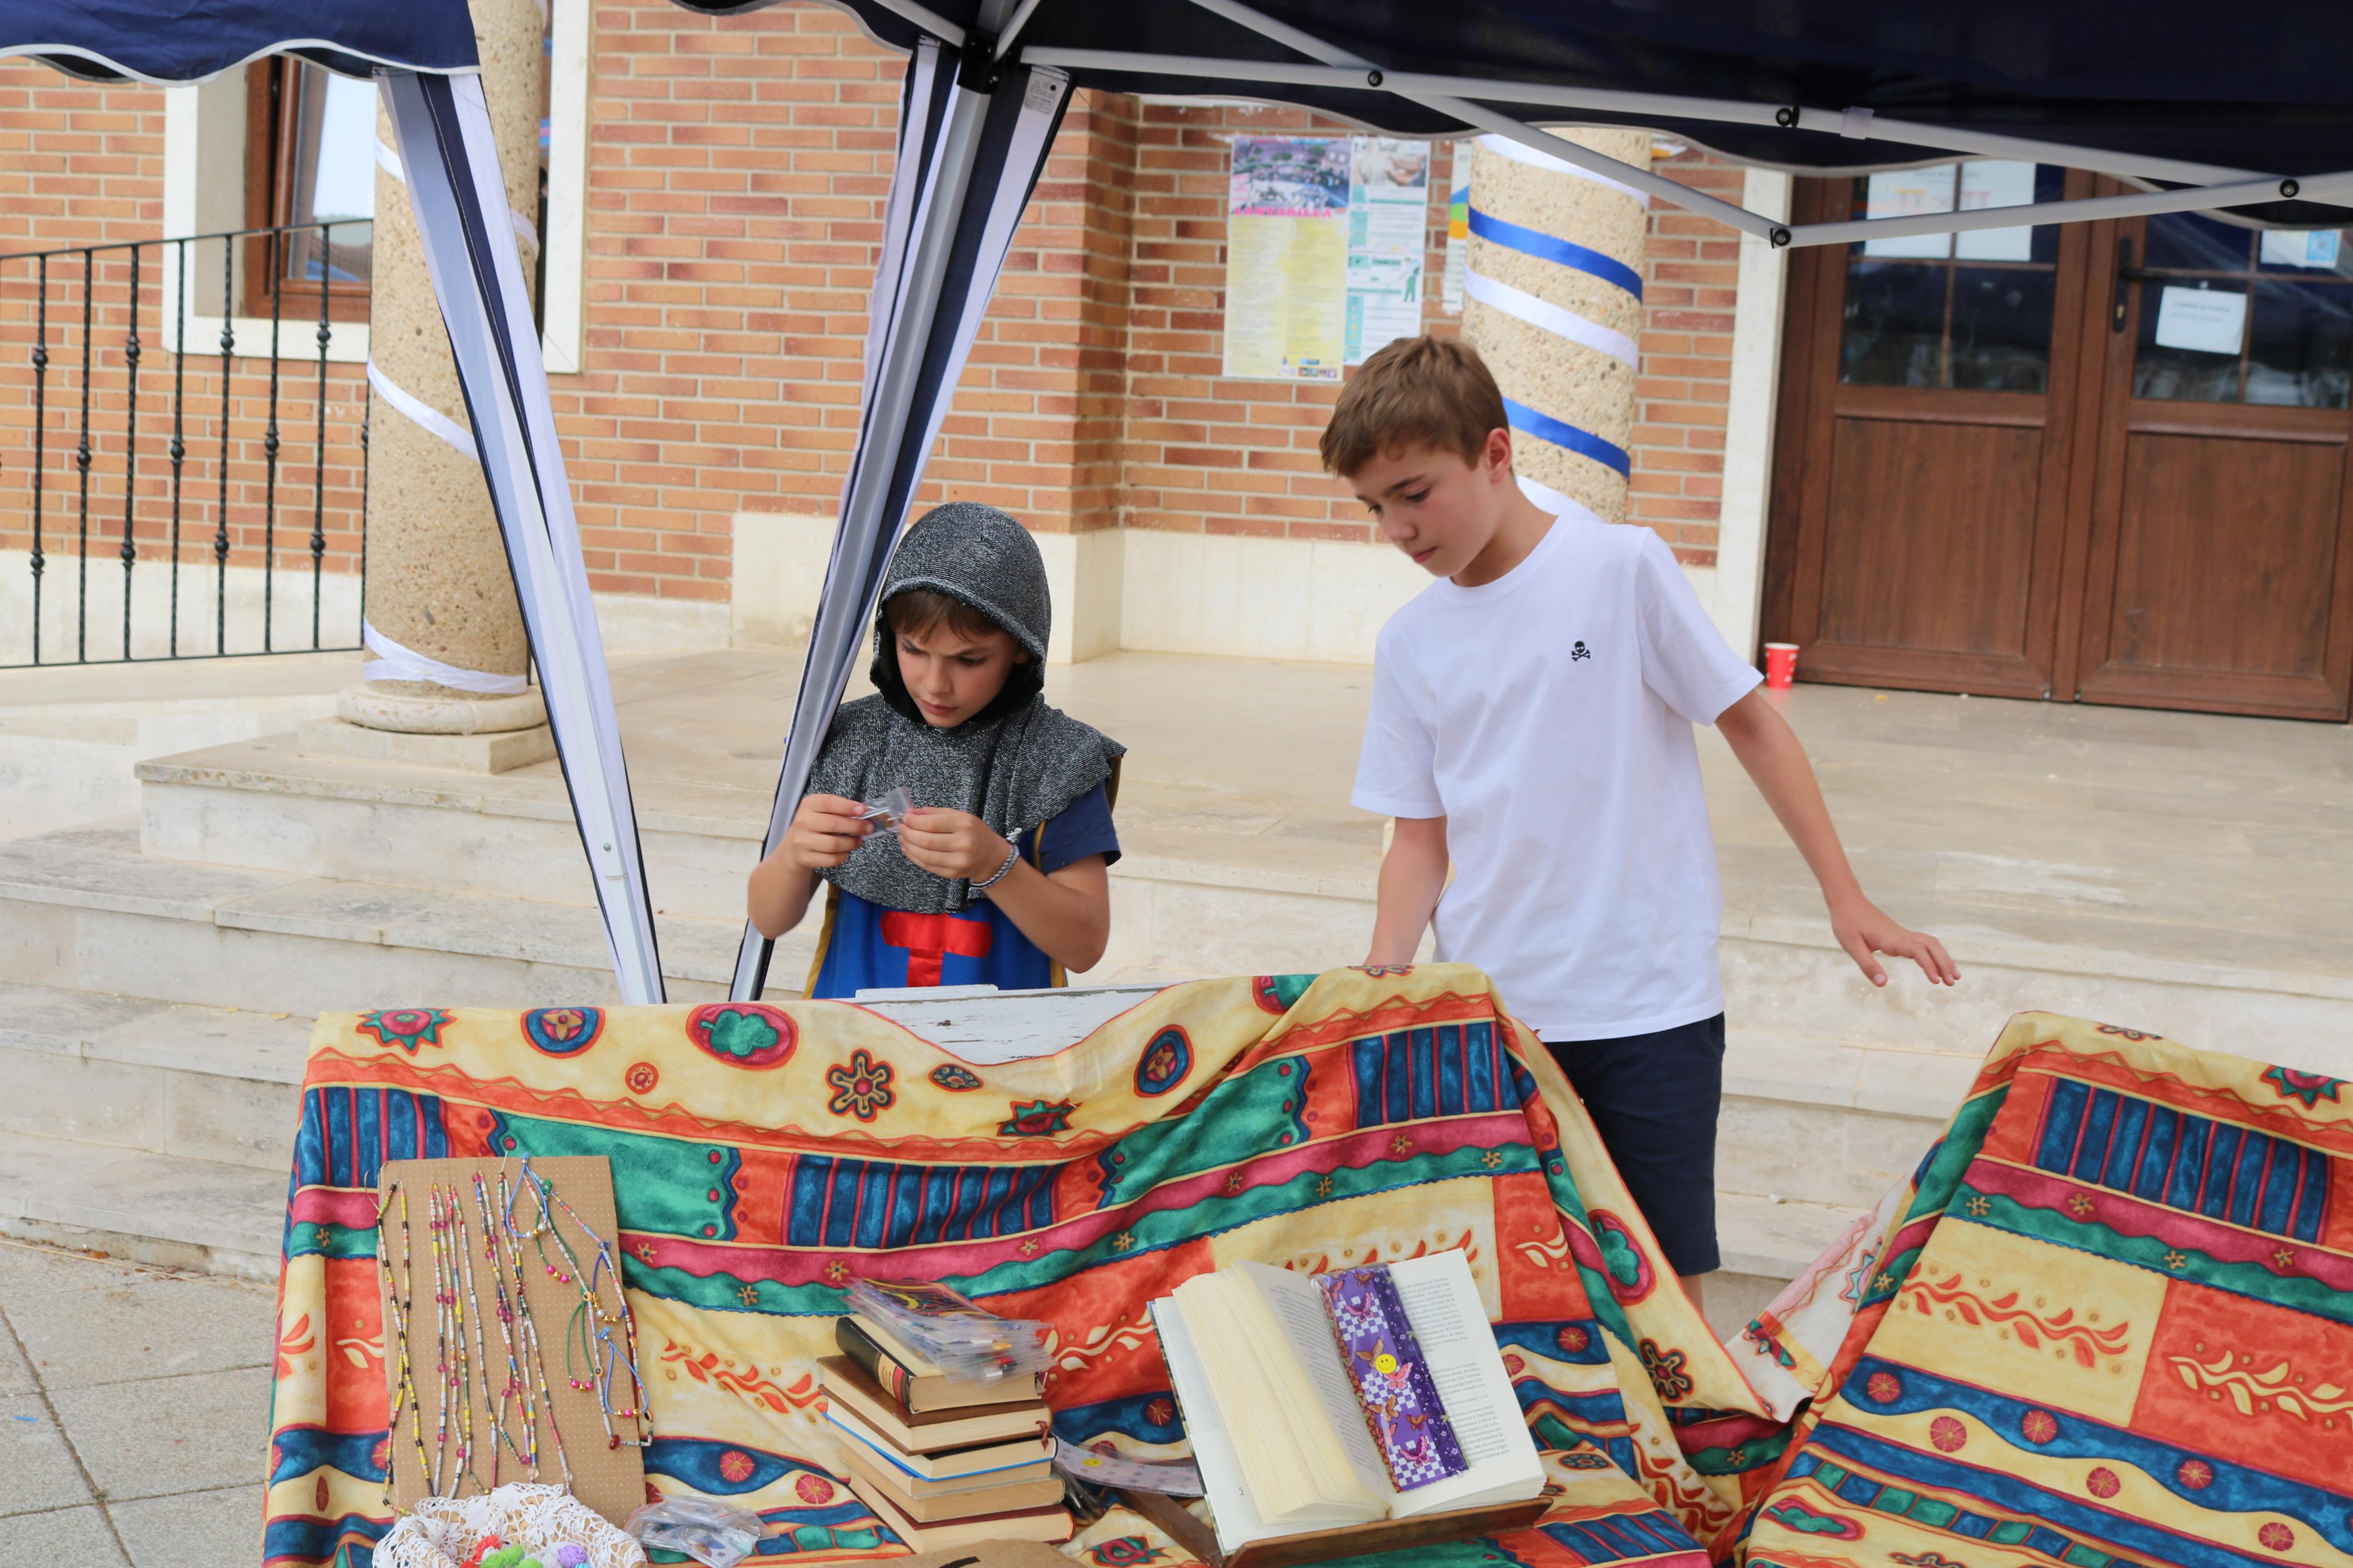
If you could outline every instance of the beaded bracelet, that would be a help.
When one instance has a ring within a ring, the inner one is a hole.
[[[1021,858],[1019,850],[1017,846],[1009,852],[1008,859],[994,874],[985,880],[975,882],[970,885],[974,891],[983,890],[994,885],[1007,876]]]

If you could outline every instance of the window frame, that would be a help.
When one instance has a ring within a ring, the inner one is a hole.
[[[302,61],[283,56],[255,60],[248,67],[246,228],[290,227],[294,153],[301,94],[290,88],[302,79]],[[250,318],[313,321],[320,315],[320,293],[326,292],[328,319],[334,322],[364,322],[370,317],[369,284],[279,277],[274,313],[271,279],[283,269],[281,256],[287,237],[257,237],[248,241],[240,314]]]

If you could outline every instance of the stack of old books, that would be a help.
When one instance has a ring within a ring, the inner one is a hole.
[[[1053,1442],[1037,1373],[1023,1371],[987,1382],[953,1376],[868,1315],[855,1314],[837,1321],[836,1339],[842,1354],[821,1358],[817,1364],[854,1492],[906,1543],[919,1552],[952,1548],[989,1540],[1067,1541],[1073,1527],[1052,1462]]]

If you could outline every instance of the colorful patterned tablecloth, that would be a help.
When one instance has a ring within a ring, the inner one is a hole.
[[[2353,1568],[2353,1106],[2339,1080],[2184,1047],[2134,1030],[2031,1013],[2013,1019],[1921,1171],[1801,1279],[1736,1344],[1754,1384],[1777,1414],[1797,1417],[1782,1463],[1748,1479],[1757,1510],[1736,1532],[1749,1568]]]
[[[323,1017],[309,1060],[286,1235],[264,1558],[270,1565],[365,1563],[386,1522],[382,1475],[397,1452],[387,1437],[372,1190],[384,1160],[419,1155],[605,1155],[613,1170],[624,1275],[636,1314],[657,1435],[645,1458],[650,1489],[721,1495],[768,1520],[767,1555],[887,1557],[904,1552],[846,1488],[811,1363],[830,1351],[842,1284],[859,1276],[947,1279],[998,1311],[1051,1323],[1050,1402],[1059,1436],[1145,1459],[1179,1455],[1182,1432],[1145,1306],[1190,1275],[1243,1258],[1313,1270],[1458,1247],[1467,1252],[1560,1497],[1545,1524],[1506,1539],[1417,1553],[1417,1563],[1485,1564],[1499,1549],[1530,1564],[1704,1563],[1694,1537],[1733,1522],[1738,1486],[1685,1460],[1677,1421],[1760,1405],[1677,1287],[1556,1068],[1473,969],[1424,967],[1205,982],[1167,988],[1059,1054],[996,1066],[970,1066],[875,1013],[839,1002],[498,1011],[425,1008]],[[1183,1564],[1187,1555],[1136,1516],[1117,1510],[1085,1531],[1072,1552],[1103,1568]]]
[[[424,1008],[323,1017],[313,1041],[289,1200],[263,1560],[364,1568],[384,1528],[387,1435],[371,1194],[382,1162],[413,1155],[605,1155],[613,1167],[623,1264],[652,1395],[649,1490],[724,1496],[770,1521],[765,1556],[887,1558],[904,1552],[844,1486],[813,1370],[853,1277],[944,1279],[999,1310],[1052,1325],[1048,1396],[1060,1436],[1143,1459],[1180,1454],[1182,1432],[1144,1308],[1189,1275],[1244,1258],[1309,1270],[1465,1249],[1558,1496],[1538,1528],[1414,1554],[1416,1568],[1744,1563],[1750,1568],[2353,1568],[2353,1120],[2340,1082],[2047,1014],[2011,1019],[1971,1091],[1917,1169],[1726,1348],[1688,1305],[1557,1068],[1472,969],[1426,965],[1171,986],[1054,1056],[978,1068],[875,1014],[840,1002],[506,1011]],[[1138,1517],[1114,1510],[1070,1548],[1097,1568],[1185,1568],[1187,1554]]]

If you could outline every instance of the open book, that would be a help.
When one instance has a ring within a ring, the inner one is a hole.
[[[1453,1250],[1385,1266],[1385,1283],[1354,1268],[1315,1278],[1247,1261],[1187,1281],[1151,1310],[1223,1550],[1229,1552],[1255,1541],[1536,1497],[1545,1478],[1463,1254]],[[1401,1309],[1404,1325],[1385,1319]]]

